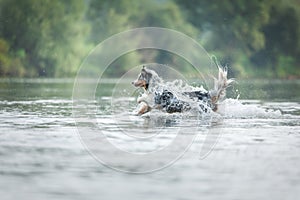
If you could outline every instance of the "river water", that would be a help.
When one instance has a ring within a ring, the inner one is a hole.
[[[114,80],[108,80],[103,83],[105,90],[98,91],[94,101],[85,103],[85,107],[96,106],[95,117],[97,124],[96,133],[103,132],[117,148],[106,148],[100,145],[101,154],[97,154],[97,150],[86,149],[86,145],[82,137],[85,132],[95,129],[85,117],[74,116],[72,112],[78,105],[74,105],[72,100],[73,80],[63,79],[0,79],[0,199],[73,199],[131,199],[273,199],[299,199],[300,193],[300,80],[292,81],[241,81],[228,91],[230,97],[223,103],[224,109],[218,114],[211,113],[204,116],[168,115],[155,112],[143,117],[130,115],[135,105],[135,98],[117,99],[118,104],[112,104],[112,90],[114,86]],[[131,157],[122,156],[119,151],[130,151],[132,156],[140,153],[142,160],[131,162]],[[145,140],[141,144],[139,140],[130,139],[130,135],[124,136],[125,131]],[[180,142],[174,143],[174,137],[180,132]],[[154,152],[154,156],[146,158],[149,152]],[[161,155],[157,149],[165,149]],[[123,106],[122,102],[131,102]],[[87,116],[86,112],[81,115]]]

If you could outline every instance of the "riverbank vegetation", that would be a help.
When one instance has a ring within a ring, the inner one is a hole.
[[[241,78],[300,78],[300,4],[298,0],[238,0],[212,1],[184,0],[155,0],[147,1],[133,0],[129,1],[107,0],[21,0],[0,0],[0,77],[74,77],[80,65],[91,49],[105,39],[117,33],[134,28],[150,26],[170,28],[184,33],[193,38],[203,45],[208,52],[217,56],[223,65],[229,65],[233,76]],[[125,72],[133,59],[142,63],[144,61],[142,53],[138,52],[121,60],[123,64],[110,74],[121,74]],[[168,57],[158,53],[152,56],[158,62],[163,62]]]

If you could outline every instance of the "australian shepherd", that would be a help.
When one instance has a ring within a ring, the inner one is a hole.
[[[149,69],[143,66],[140,73],[135,81],[131,83],[136,87],[140,87],[144,89],[144,93],[139,97],[138,96],[137,101],[138,105],[136,114],[141,115],[148,112],[153,109],[159,109],[168,113],[180,112],[187,111],[191,109],[190,101],[184,101],[188,99],[199,103],[199,111],[204,112],[208,112],[209,110],[216,111],[218,110],[218,103],[225,97],[226,93],[226,89],[233,81],[233,79],[227,79],[227,68],[223,68],[217,65],[219,71],[218,78],[214,78],[214,86],[211,90],[207,91],[205,89],[197,91],[187,91],[183,92],[179,95],[175,93],[170,88],[166,88],[166,84],[163,84],[163,81],[154,70]]]

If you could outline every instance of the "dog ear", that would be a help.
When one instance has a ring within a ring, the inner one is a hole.
[[[145,68],[145,66],[143,64],[142,71],[146,71]]]

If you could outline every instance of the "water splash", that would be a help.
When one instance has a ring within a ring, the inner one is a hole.
[[[261,119],[270,118],[281,118],[282,114],[280,110],[275,108],[273,109],[267,109],[263,107],[262,106],[259,101],[249,101],[244,100],[244,101],[236,99],[229,98],[220,103],[218,114],[219,113],[226,118],[234,119],[237,118],[263,118]]]
[[[176,115],[181,117],[184,116],[192,116],[199,115],[199,113],[203,115],[204,114],[201,110],[200,106],[205,106],[208,108],[208,112],[204,115],[209,115],[212,117],[221,117],[230,119],[239,118],[279,118],[283,116],[282,112],[277,108],[266,108],[262,106],[260,101],[248,100],[239,100],[239,95],[237,95],[236,99],[229,98],[224,100],[217,105],[219,105],[218,110],[215,114],[205,103],[191,99],[183,94],[185,92],[199,91],[208,92],[203,86],[192,86],[182,80],[177,79],[171,82],[161,82],[159,87],[155,88],[159,91],[162,91],[163,89],[167,89],[173,93],[174,93],[177,98],[190,104],[191,110],[187,111],[183,113],[174,113],[171,115]],[[167,113],[157,112],[153,113],[153,111],[145,115],[146,116],[152,118],[158,115],[170,115]]]

